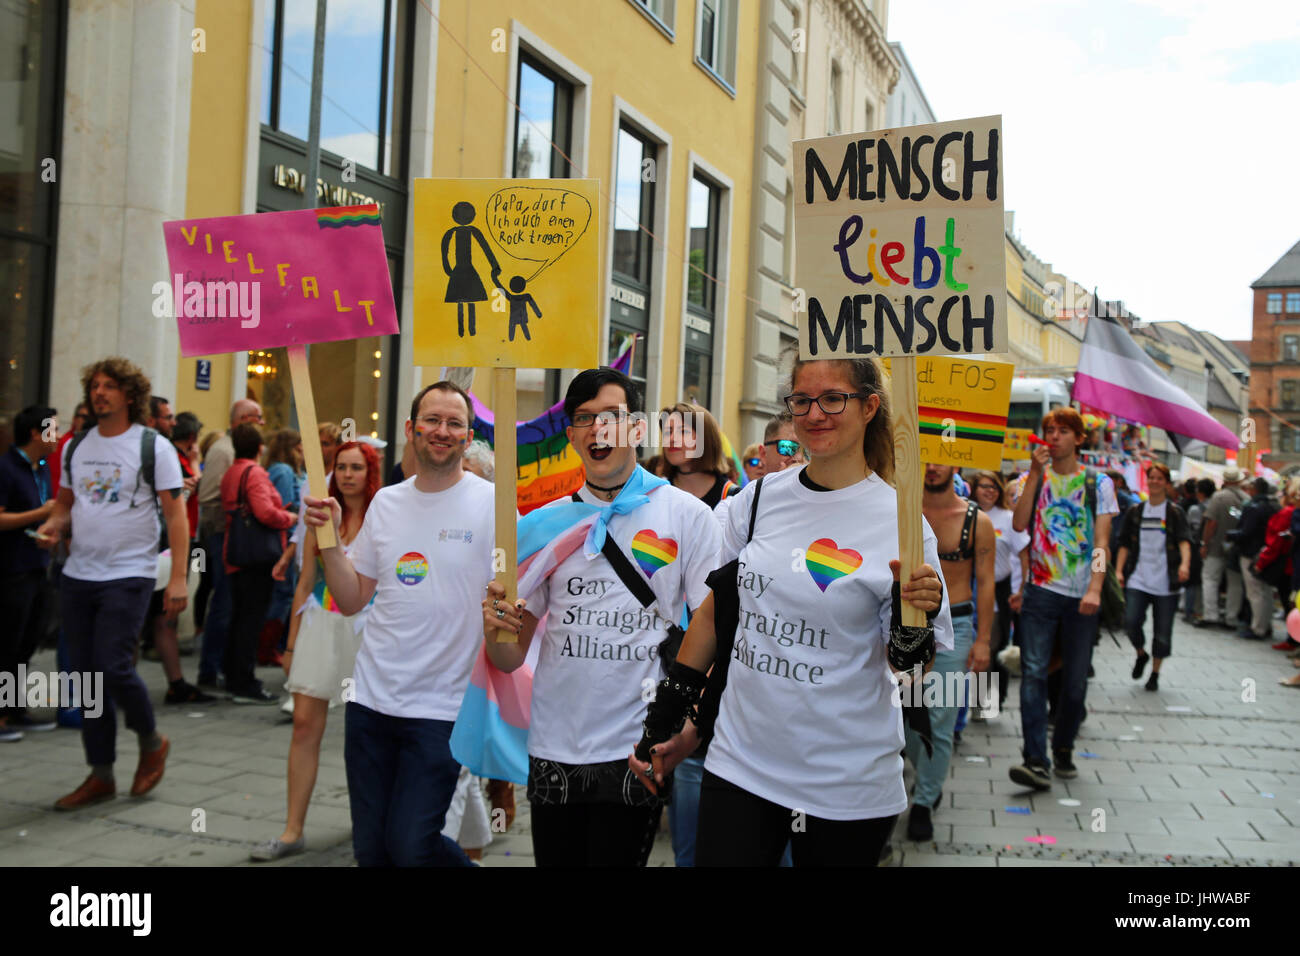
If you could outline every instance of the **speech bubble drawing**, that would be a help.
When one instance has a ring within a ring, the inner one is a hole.
[[[530,283],[543,271],[559,259],[583,237],[592,219],[591,203],[583,196],[568,189],[549,187],[509,187],[493,193],[488,201],[485,215],[488,234],[496,247],[511,258],[541,264],[526,280]]]

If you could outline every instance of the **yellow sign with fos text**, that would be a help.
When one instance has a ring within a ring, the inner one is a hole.
[[[944,357],[918,357],[916,362],[920,456],[922,462],[965,468],[1000,470],[1015,365],[1008,363]]]
[[[413,350],[416,365],[521,368],[585,368],[598,363],[599,315],[597,181],[566,179],[417,179],[414,186],[415,292]]]

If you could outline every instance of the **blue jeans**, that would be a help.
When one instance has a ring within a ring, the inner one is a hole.
[[[1069,597],[1032,584],[1026,584],[1019,622],[1022,670],[1020,692],[1024,758],[1051,768],[1047,752],[1047,676],[1054,645],[1059,638],[1062,667],[1062,690],[1057,709],[1052,744],[1053,750],[1071,750],[1082,719],[1087,685],[1087,675],[1099,622],[1098,614],[1082,615],[1079,611],[1080,597]]]
[[[694,867],[696,834],[698,821],[700,790],[703,776],[704,757],[691,756],[682,761],[673,773],[672,799],[668,806],[668,813],[672,845],[676,867]]]
[[[224,657],[232,611],[230,585],[224,569],[223,554],[224,532],[211,535],[204,540],[205,559],[212,576],[212,592],[205,621],[200,654],[199,683],[213,683],[223,668]]]
[[[931,807],[938,801],[949,768],[953,747],[953,733],[958,710],[966,704],[967,683],[964,679],[956,686],[957,696],[948,693],[955,687],[944,676],[950,674],[964,675],[968,672],[967,661],[973,640],[973,616],[953,617],[954,649],[936,652],[934,666],[922,683],[922,698],[928,701],[933,691],[926,693],[927,684],[942,681],[941,706],[928,707],[931,728],[932,754],[927,756],[921,738],[909,727],[906,732],[906,753],[916,770],[913,804]]]
[[[1177,593],[1169,595],[1153,595],[1143,591],[1125,587],[1125,630],[1135,649],[1142,653],[1145,644],[1144,625],[1148,605],[1154,609],[1153,622],[1152,654],[1157,660],[1167,658],[1171,653],[1172,630],[1179,597]]]
[[[460,765],[452,756],[448,744],[454,722],[385,715],[352,701],[346,705],[345,732],[345,763],[352,819],[354,854],[359,866],[470,866],[469,860],[459,846],[441,833],[459,776]]]

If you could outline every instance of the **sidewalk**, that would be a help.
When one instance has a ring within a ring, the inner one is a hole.
[[[903,815],[894,839],[897,865],[1023,866],[1080,865],[1259,865],[1300,863],[1300,691],[1279,687],[1276,678],[1296,673],[1284,654],[1218,630],[1196,630],[1179,622],[1157,694],[1129,678],[1134,653],[1104,637],[1094,657],[1096,676],[1088,691],[1089,714],[1076,747],[1077,780],[1055,781],[1051,792],[1031,796],[1007,779],[1007,769],[1019,761],[1018,682],[1013,680],[1006,712],[992,721],[970,723],[955,754],[930,844],[907,842]],[[61,729],[0,746],[0,865],[243,865],[253,844],[280,834],[285,810],[285,765],[292,724],[277,708],[220,703],[199,707],[164,707],[161,665],[144,661],[139,666],[158,708],[160,731],[173,739],[164,782],[146,798],[124,796],[81,812],[56,813],[51,803],[78,785],[87,773],[79,732]],[[322,746],[320,773],[306,827],[308,852],[273,866],[351,866],[350,822],[342,756],[343,714],[331,714]],[[486,866],[533,866],[528,807],[521,787],[517,789],[518,816],[510,832],[497,837],[483,856]],[[118,794],[128,790],[137,755],[134,735],[119,726]],[[661,832],[650,865],[672,866],[668,835]],[[274,692],[284,684],[280,671],[262,667],[258,673]],[[53,652],[41,652],[29,669],[53,670]],[[187,677],[193,678],[197,657],[181,658]],[[1256,699],[1242,701],[1252,683]]]

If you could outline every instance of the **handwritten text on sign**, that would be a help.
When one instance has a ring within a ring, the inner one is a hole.
[[[163,222],[163,228],[171,276],[163,295],[170,300],[177,319],[182,355],[195,356],[395,334],[398,328],[378,207],[369,205]]]
[[[594,180],[419,179],[414,188],[415,301],[414,354],[416,364],[485,367],[582,368],[596,363],[598,353],[599,299],[597,185]]]
[[[795,143],[797,286],[804,292],[806,309],[800,329],[800,354],[804,359],[870,355],[978,354],[1006,352],[1005,266],[1000,116],[961,121],[807,140]]]
[[[1009,363],[937,357],[919,358],[916,363],[919,442],[921,462],[968,468],[1000,470],[1012,382],[1015,366]]]

